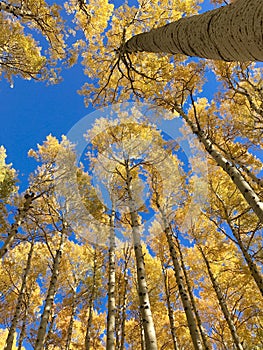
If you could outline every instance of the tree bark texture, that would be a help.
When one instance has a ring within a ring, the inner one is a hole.
[[[151,309],[146,279],[146,275],[144,257],[142,250],[141,240],[140,235],[138,215],[132,194],[131,185],[132,178],[129,167],[129,160],[125,160],[126,175],[126,179],[127,191],[131,221],[133,240],[134,249],[136,262],[137,275],[138,289],[140,305],[140,309],[143,326],[146,348],[146,350],[157,350],[157,342],[153,319]]]
[[[141,51],[160,53],[183,54],[189,56],[195,56],[209,59],[229,61],[263,61],[263,0],[238,0],[228,5],[206,12],[202,14],[189,17],[185,17],[164,26],[134,36],[125,43],[123,48],[124,52],[129,53]]]
[[[109,247],[109,255],[108,278],[108,304],[107,327],[107,331],[106,350],[115,350],[115,316],[116,312],[115,289],[115,231],[114,226],[115,212],[113,207],[110,217],[110,224]]]

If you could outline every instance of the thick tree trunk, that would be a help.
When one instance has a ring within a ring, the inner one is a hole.
[[[151,310],[146,278],[144,258],[142,250],[141,240],[140,235],[138,215],[135,204],[133,198],[131,188],[131,182],[132,178],[129,167],[128,160],[126,160],[125,163],[127,192],[129,204],[128,204],[130,212],[133,241],[136,263],[137,275],[138,289],[140,305],[140,309],[142,320],[143,325],[146,348],[146,350],[157,350],[157,342],[153,319]]]
[[[188,292],[196,319],[203,343],[204,349],[206,350],[210,350],[211,348],[208,343],[206,334],[205,333],[202,324],[201,320],[196,304],[194,296],[192,290],[188,275],[184,262],[183,255],[181,249],[180,243],[177,237],[176,239],[177,245],[180,257],[181,263],[182,268],[185,279]]]
[[[193,311],[193,307],[189,298],[189,296],[186,290],[184,279],[182,273],[182,269],[179,262],[176,251],[175,246],[172,235],[172,231],[168,222],[167,221],[165,214],[159,206],[160,214],[161,212],[164,228],[164,230],[169,248],[170,253],[173,263],[175,276],[180,296],[186,316],[189,330],[193,344],[195,350],[204,350],[200,338],[199,333]]]
[[[175,106],[174,108],[182,117],[190,127],[193,133],[197,136],[199,140],[204,146],[206,150],[216,162],[230,177],[234,183],[240,191],[246,201],[250,206],[254,212],[258,217],[261,223],[263,223],[263,204],[260,199],[252,188],[235,166],[230,163],[219,151],[217,151],[211,140],[207,137],[203,131],[198,129],[191,121],[181,108]]]
[[[217,60],[232,61],[263,61],[263,0],[238,0],[226,6],[194,16],[181,18],[179,20],[148,32],[136,35],[127,41],[122,49],[128,53],[140,51],[161,53],[182,54],[189,56],[194,56]]]
[[[167,280],[168,279],[165,267],[164,266],[163,261],[162,264],[162,270],[164,285],[165,289],[166,303],[167,303],[168,315],[170,324],[170,328],[173,344],[173,346],[174,350],[179,350],[179,349],[176,337],[175,328],[174,316],[173,311],[174,311],[171,304],[170,295],[169,284]]]
[[[23,223],[23,221],[31,207],[32,203],[35,198],[34,199],[34,194],[30,195],[26,194],[28,195],[25,195],[25,201],[22,207],[18,210],[18,214],[15,217],[15,221],[11,226],[10,232],[9,232],[4,244],[0,249],[0,257],[2,258],[8,251],[18,231],[19,226]]]
[[[27,279],[30,269],[32,258],[34,246],[34,242],[33,240],[30,244],[30,248],[27,259],[26,266],[24,272],[20,289],[18,297],[15,311],[9,331],[4,350],[12,350],[13,343],[17,325],[21,311],[24,296],[26,289],[26,285]]]
[[[232,338],[235,345],[238,350],[244,350],[244,349],[241,343],[237,334],[235,326],[230,313],[229,311],[220,287],[213,274],[211,269],[210,264],[204,253],[203,249],[199,245],[198,248],[201,253],[207,268],[208,273],[214,289],[217,296],[218,301],[223,314],[228,326],[231,333]]]
[[[107,327],[107,331],[106,350],[115,350],[115,315],[116,311],[115,292],[115,231],[114,227],[115,215],[115,211],[113,207],[110,218],[110,224],[109,247],[109,255],[108,278],[108,304]]]
[[[96,290],[96,286],[97,266],[97,251],[95,246],[94,251],[93,262],[92,281],[91,292],[89,300],[89,305],[88,316],[86,332],[85,339],[85,350],[90,350],[91,348],[90,342],[91,338],[90,334],[93,317],[94,302],[95,298]]]
[[[59,272],[59,267],[61,259],[66,233],[66,228],[62,228],[61,235],[59,245],[55,255],[52,269],[52,273],[47,294],[44,309],[41,318],[40,324],[38,330],[37,337],[34,350],[43,350],[43,345],[44,347],[47,325],[51,310],[53,305],[57,287],[56,285]]]

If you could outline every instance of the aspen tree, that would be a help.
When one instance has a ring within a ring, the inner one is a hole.
[[[137,277],[139,298],[140,302],[140,309],[142,320],[143,329],[145,338],[146,350],[153,350],[157,349],[157,343],[155,331],[153,322],[147,285],[146,278],[145,267],[140,236],[138,215],[134,201],[131,188],[131,182],[132,178],[131,171],[129,164],[129,159],[125,159],[124,163],[126,173],[125,180],[127,187],[128,203],[130,211],[132,233],[133,237],[133,242],[136,261]]]
[[[53,305],[57,287],[57,280],[59,272],[59,267],[63,250],[64,244],[66,238],[67,230],[66,225],[65,227],[63,223],[63,227],[60,233],[59,243],[56,252],[55,256],[53,257],[53,261],[52,272],[46,297],[45,304],[43,312],[41,316],[40,324],[38,329],[37,338],[35,344],[35,350],[42,350],[45,342],[46,330],[51,310]]]
[[[205,350],[209,350],[210,348],[209,344],[208,343],[207,336],[204,331],[199,313],[197,307],[194,297],[192,289],[184,261],[181,246],[179,240],[177,236],[175,236],[176,243],[180,258],[181,262],[180,261],[185,280],[189,296],[190,296],[191,302],[194,312],[197,322],[203,344]]]
[[[92,281],[90,294],[88,302],[88,316],[86,329],[85,338],[85,350],[90,350],[91,348],[91,343],[90,345],[91,339],[91,334],[90,336],[91,331],[92,321],[93,320],[94,304],[96,296],[96,292],[97,286],[96,287],[97,281],[98,260],[97,258],[98,252],[96,247],[94,247],[93,252],[93,258],[92,277]]]
[[[169,286],[169,279],[167,271],[164,265],[164,263],[162,260],[162,271],[164,283],[166,299],[167,306],[169,318],[171,335],[172,335],[173,345],[174,350],[179,350],[179,348],[176,336],[175,327],[174,317],[173,313],[174,311],[172,307],[170,298],[171,294]]]
[[[77,299],[76,286],[72,286],[72,303],[71,310],[70,319],[67,331],[66,345],[65,350],[70,350],[71,342],[72,338],[73,328],[74,319],[76,315],[77,309]]]
[[[152,30],[148,32],[136,35],[129,39],[119,51],[129,53],[140,51],[160,53],[181,54],[189,56],[197,56],[215,60],[234,61],[263,61],[263,30],[262,23],[263,5],[261,0],[238,0],[227,5],[202,14],[190,17],[185,17],[174,22]]]
[[[116,283],[115,278],[115,230],[114,226],[115,216],[115,211],[113,206],[110,216],[109,221],[110,227],[109,232],[110,230],[109,237],[109,256],[108,279],[108,304],[107,327],[107,335],[106,350],[114,350],[115,346],[115,342],[114,338],[115,332],[115,319],[116,315],[115,286]]]
[[[160,183],[165,181],[168,179],[158,179],[158,174],[151,168],[150,177],[151,189],[153,193],[153,197],[152,200],[157,209],[160,214],[161,218],[162,227],[165,234],[166,238],[173,264],[175,277],[183,307],[186,315],[188,327],[189,329],[194,349],[198,350],[202,350],[203,348],[198,329],[196,322],[195,316],[193,310],[193,306],[190,299],[185,282],[181,265],[176,250],[176,246],[174,241],[172,228],[165,211],[165,207],[167,207],[167,204],[161,205],[161,196],[159,192]],[[163,183],[162,186],[166,186]],[[174,191],[170,191],[171,193]]]
[[[198,248],[200,251],[205,262],[208,272],[210,278],[214,289],[216,293],[220,307],[225,318],[229,328],[235,345],[238,350],[242,350],[244,349],[242,345],[238,335],[233,321],[231,315],[229,311],[220,287],[214,276],[210,266],[210,264],[206,256],[202,247],[198,245]]]

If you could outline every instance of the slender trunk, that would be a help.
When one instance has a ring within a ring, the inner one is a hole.
[[[123,292],[122,306],[121,311],[121,341],[120,350],[124,350],[125,336],[125,329],[126,317],[127,297],[128,277],[127,275],[128,271],[128,263],[130,258],[131,252],[131,251],[130,247],[127,247],[127,249],[125,253],[125,262],[123,274],[123,281],[124,285]]]
[[[110,225],[109,248],[109,256],[108,279],[108,304],[107,327],[107,331],[106,350],[115,350],[115,342],[114,338],[115,332],[115,315],[116,311],[115,292],[115,231],[114,227],[115,215],[115,211],[113,207],[110,218]]]
[[[228,326],[231,333],[232,338],[235,345],[238,350],[244,350],[242,345],[237,334],[235,326],[230,313],[229,311],[220,287],[213,274],[211,269],[210,264],[204,253],[203,249],[199,245],[198,248],[201,253],[207,268],[208,273],[214,289],[217,296],[218,301],[223,314]]]
[[[130,53],[139,51],[178,54],[201,57],[218,60],[231,61],[263,61],[263,28],[262,24],[263,10],[263,4],[262,0],[238,0],[226,6],[209,11],[202,14],[189,17],[185,17],[166,25],[152,30],[148,32],[136,35],[127,41],[121,49],[125,53]]]
[[[33,240],[30,244],[30,248],[27,259],[26,265],[22,279],[22,282],[19,293],[16,306],[15,311],[9,331],[4,350],[12,350],[13,343],[17,325],[21,311],[23,300],[24,294],[25,294],[27,278],[30,270],[33,252],[34,246],[34,242]]]
[[[209,138],[203,131],[198,129],[190,120],[187,115],[181,108],[175,106],[175,109],[183,118],[190,127],[193,133],[197,136],[199,140],[204,146],[207,151],[216,162],[230,177],[234,183],[240,191],[246,201],[250,206],[254,212],[258,217],[261,223],[263,223],[263,204],[260,199],[252,188],[235,166],[230,163],[219,151],[218,152]]]
[[[28,212],[31,208],[31,205],[34,199],[34,194],[30,195],[26,194],[24,198],[25,198],[25,203],[24,201],[22,208],[18,209],[18,213],[15,217],[15,221],[11,226],[10,230],[6,239],[3,246],[0,249],[0,258],[2,258],[8,251],[18,231],[18,229],[22,223]]]
[[[131,182],[132,178],[129,167],[128,160],[125,161],[127,191],[128,197],[130,214],[131,218],[131,223],[134,249],[136,262],[137,275],[138,289],[140,305],[140,309],[142,320],[144,332],[146,346],[146,350],[157,350],[157,342],[152,314],[151,310],[146,278],[145,265],[140,236],[138,215],[135,204],[133,198],[131,188]]]
[[[169,286],[167,273],[163,263],[162,261],[162,271],[164,284],[165,290],[166,300],[168,312],[168,315],[170,324],[170,328],[173,344],[173,346],[174,350],[179,350],[178,344],[177,342],[175,330],[175,326],[173,310],[171,303],[170,296],[171,293],[170,292]]]
[[[186,283],[187,288],[190,298],[193,309],[197,322],[198,326],[205,350],[209,350],[211,349],[208,343],[206,335],[204,331],[199,313],[197,309],[195,299],[192,290],[190,282],[188,276],[186,268],[184,262],[183,255],[181,249],[180,243],[177,237],[176,239],[177,245],[180,257],[181,263],[182,268]]]
[[[182,269],[179,262],[176,251],[175,246],[172,235],[172,231],[168,223],[165,215],[159,206],[159,209],[161,213],[164,226],[164,230],[168,244],[170,252],[171,257],[173,262],[175,276],[180,296],[186,316],[189,329],[191,337],[195,350],[203,350],[202,344],[200,338],[193,311],[193,307],[190,300],[189,301],[189,296],[186,290],[185,285],[184,279],[182,273]]]
[[[67,332],[67,336],[65,350],[70,350],[70,346],[72,337],[74,321],[74,318],[76,314],[77,308],[77,298],[76,287],[72,287],[72,296],[73,300],[72,301],[72,306],[70,320]]]
[[[93,315],[94,303],[96,291],[96,285],[97,265],[97,251],[95,246],[94,250],[93,263],[92,279],[92,283],[91,292],[89,300],[89,305],[88,316],[86,333],[85,338],[85,350],[90,350],[91,347],[90,342],[90,332],[92,323]]]
[[[61,234],[59,245],[55,255],[53,264],[52,273],[48,290],[46,298],[45,303],[44,309],[41,317],[40,324],[38,330],[37,337],[34,350],[42,350],[45,342],[46,331],[49,317],[54,302],[54,298],[56,293],[56,285],[59,272],[59,267],[61,259],[66,233],[63,227]]]

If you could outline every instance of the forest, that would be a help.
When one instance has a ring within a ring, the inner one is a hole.
[[[211,0],[206,12],[202,0],[134,0],[125,2],[102,0],[37,1],[29,0],[0,1],[0,79],[15,89],[17,79],[44,85],[47,91],[54,84],[60,86],[64,70],[81,65],[86,83],[78,89],[87,108],[92,105],[96,118],[89,114],[64,135],[57,137],[51,134],[28,150],[28,156],[35,165],[25,184],[19,171],[8,160],[8,149],[0,142],[0,350],[125,350],[259,350],[263,348],[263,255],[262,236],[263,214],[263,84],[262,77],[263,45],[263,0]]]

